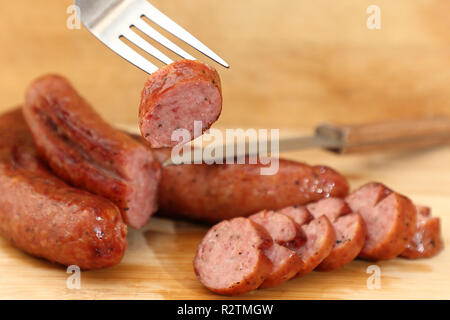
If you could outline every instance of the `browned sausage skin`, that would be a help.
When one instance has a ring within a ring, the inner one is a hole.
[[[231,220],[225,220],[216,225],[211,228],[199,244],[196,255],[194,259],[194,270],[201,283],[210,290],[217,293],[225,295],[237,295],[252,291],[260,286],[272,270],[272,264],[262,251],[268,249],[274,244],[266,230],[248,219],[244,218],[236,218]]]
[[[348,194],[349,186],[345,177],[330,168],[322,166],[310,166],[306,164],[288,160],[280,159],[278,172],[271,176],[264,176],[260,175],[262,164],[208,164],[168,166],[163,168],[159,192],[159,204],[160,214],[167,216],[186,218],[209,223],[214,223],[222,220],[240,216],[247,216],[263,210],[276,210],[295,205],[301,205],[330,196],[339,197],[344,197]],[[155,156],[163,163],[170,155],[170,150],[164,149],[154,149]]]
[[[437,217],[431,217],[431,209],[428,207],[416,205],[417,213],[417,229],[411,241],[407,246],[405,250],[401,253],[401,257],[409,259],[413,259],[428,258],[437,255],[442,250],[444,246],[441,234],[440,219]]]
[[[172,141],[172,132],[182,128],[188,130],[193,140],[211,126],[219,117],[222,107],[222,98],[220,78],[215,69],[201,62],[189,60],[180,60],[162,68],[150,76],[142,92],[139,113],[139,125],[142,136],[147,139],[153,148],[170,147],[176,145],[179,141]],[[202,121],[202,132],[194,132],[194,121]]]
[[[120,209],[126,223],[135,228],[143,227],[157,208],[157,187],[160,176],[160,166],[153,158],[152,152],[124,133],[113,128],[105,122],[73,88],[67,80],[55,75],[48,75],[35,80],[27,91],[23,112],[36,144],[39,154],[45,159],[56,174],[65,180],[74,185],[105,197],[114,202]]]
[[[396,257],[402,253],[410,242],[416,230],[416,208],[410,199],[391,190],[381,183],[372,182],[365,185],[350,194],[346,199],[352,211],[360,213],[366,225],[367,231],[366,242],[359,256],[366,259],[372,260],[391,259]]]
[[[123,222],[118,208],[107,199],[70,187],[47,170],[46,166],[38,160],[31,138],[20,110],[16,110],[0,116],[0,234],[7,239],[15,246],[32,255],[65,265],[76,265],[83,269],[94,269],[108,267],[119,263],[124,255],[127,244],[126,240],[127,228]]]

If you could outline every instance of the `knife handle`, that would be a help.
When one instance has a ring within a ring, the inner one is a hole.
[[[316,135],[322,137],[338,141],[342,147],[330,150],[339,153],[364,153],[394,150],[399,150],[416,149],[446,144],[450,143],[450,119],[443,117],[428,118],[398,121],[392,121],[358,125],[339,125],[325,124],[316,128]]]

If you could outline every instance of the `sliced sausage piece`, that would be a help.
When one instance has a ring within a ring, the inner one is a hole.
[[[303,225],[308,223],[314,219],[314,218],[307,208],[304,206],[295,206],[291,207],[287,207],[277,211],[279,213],[287,216],[293,219],[298,225],[303,226]]]
[[[293,245],[299,245],[303,244],[305,240],[305,236],[300,226],[295,223],[293,219],[287,216],[273,211],[264,210],[260,212],[249,216],[249,219],[258,224],[267,230],[272,239],[277,243],[284,246]]]
[[[295,207],[288,207],[278,211],[277,212],[288,216],[301,226],[305,234],[306,238],[305,244],[298,246],[293,246],[289,247],[296,252],[303,261],[303,267],[296,276],[303,276],[315,269],[331,252],[333,248],[336,239],[335,232],[331,223],[327,217],[323,215],[318,218],[314,219],[310,212],[304,207],[297,206]]]
[[[348,193],[349,187],[346,179],[334,170],[321,166],[310,166],[302,163],[280,159],[278,172],[274,175],[260,175],[260,169],[265,165],[259,164],[208,164],[167,166],[163,168],[161,181],[159,189],[159,203],[160,213],[165,216],[188,218],[209,223],[214,223],[222,220],[240,216],[247,216],[263,210],[278,210],[290,206],[304,204],[330,196],[339,197],[345,197]],[[157,158],[162,162],[170,156],[170,150],[154,150]]]
[[[315,203],[309,204],[307,207],[313,216],[317,218],[323,215],[327,216],[332,223],[336,234],[336,241],[330,254],[320,263],[316,269],[320,271],[330,271],[335,270],[353,261],[358,255],[364,246],[366,234],[366,228],[364,222],[359,213],[351,213],[351,209],[344,200],[337,198],[323,199]]]
[[[113,266],[121,261],[127,246],[127,226],[123,223],[119,210],[113,203],[106,199],[79,189],[72,188],[52,174],[37,157],[33,142],[20,110],[16,110],[0,116],[0,234],[18,248],[32,255],[67,266],[76,265],[83,269],[95,269]]]
[[[114,202],[119,207],[126,223],[135,228],[143,227],[157,208],[157,200],[156,196],[158,183],[160,176],[160,167],[159,162],[153,160],[152,152],[128,135],[108,125],[73,88],[67,80],[55,75],[49,75],[38,79],[28,88],[23,112],[34,139],[39,153],[58,176],[73,185],[107,198]]]
[[[290,217],[271,211],[265,210],[249,217],[249,219],[267,230],[274,242],[273,246],[264,250],[264,254],[269,258],[273,265],[272,270],[260,287],[265,288],[274,287],[292,278],[301,270],[303,263],[298,254],[285,246],[299,246],[305,242],[305,236],[300,227]]]
[[[404,251],[407,245],[411,241],[416,229],[416,209],[412,202],[404,196],[392,191],[380,183],[370,183],[361,187],[348,196],[346,200],[351,207],[352,211],[360,213],[367,227],[367,234],[365,244],[359,256],[366,259],[374,260],[394,258]]]
[[[155,148],[175,146],[180,141],[172,141],[172,133],[176,130],[182,128],[188,130],[193,140],[211,126],[219,117],[222,107],[222,100],[221,85],[219,75],[215,69],[201,62],[189,60],[180,60],[162,68],[150,76],[142,92],[139,113],[139,125],[142,136]],[[202,132],[194,132],[194,121],[202,122]]]
[[[277,286],[286,281],[296,276],[300,271],[303,267],[303,263],[301,259],[298,254],[294,251],[278,244],[274,243],[269,249],[265,249],[264,253],[271,262],[273,266],[269,274],[259,288],[269,288]]]
[[[303,226],[303,227],[307,240],[305,245],[299,247],[295,250],[304,263],[302,268],[296,276],[303,276],[315,269],[332,251],[336,238],[332,224],[326,216],[322,216],[314,220]]]
[[[401,257],[409,259],[413,259],[428,258],[437,255],[442,250],[444,246],[441,235],[440,219],[436,217],[431,217],[431,209],[428,207],[420,206],[416,206],[417,210],[417,229],[411,241],[407,246],[405,250],[401,253]]]
[[[331,198],[322,199],[316,202],[311,203],[306,206],[307,210],[311,213],[314,218],[317,218],[323,215],[326,215],[332,223],[342,216],[351,213],[351,210],[347,203],[342,199],[340,198],[331,197]]]
[[[233,296],[249,292],[259,287],[264,281],[270,273],[272,269],[272,264],[262,251],[268,249],[273,245],[273,241],[270,237],[266,230],[250,220],[245,218],[236,218],[231,220],[225,220],[214,226],[209,230],[198,246],[196,255],[194,261],[194,269],[198,278],[203,285],[210,290],[216,293]]]

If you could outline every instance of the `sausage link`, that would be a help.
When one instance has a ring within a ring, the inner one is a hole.
[[[242,216],[247,216],[263,210],[276,210],[291,206],[304,204],[331,196],[336,197],[344,197],[348,194],[349,186],[345,177],[330,168],[322,166],[313,166],[293,161],[280,159],[278,172],[271,176],[260,175],[262,164],[208,164],[168,166],[163,168],[159,191],[159,207],[161,215],[192,219],[209,223],[214,223],[226,219]],[[170,151],[163,149],[153,149],[156,158],[163,163],[170,155]]]
[[[20,110],[16,110],[0,116],[0,234],[20,249],[32,255],[65,265],[76,265],[83,269],[94,269],[112,266],[120,262],[124,254],[127,244],[126,238],[127,228],[123,222],[118,208],[109,200],[69,186],[53,175],[37,157],[33,142]]]
[[[126,134],[109,126],[74,89],[66,79],[55,75],[48,75],[35,80],[27,91],[23,112],[36,144],[39,154],[44,158],[55,173],[60,177],[73,185],[110,199],[119,207],[126,223],[135,228],[143,227],[157,208],[157,187],[160,176],[160,165],[154,160],[151,152]]]

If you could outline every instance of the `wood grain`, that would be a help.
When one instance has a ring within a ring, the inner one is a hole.
[[[446,0],[370,0],[315,0],[227,0],[151,0],[154,4],[196,35],[227,60],[233,66],[228,70],[220,69],[224,91],[224,110],[217,127],[251,127],[301,130],[314,127],[322,122],[356,123],[444,114],[450,115],[450,18],[450,2]],[[315,272],[270,290],[259,290],[242,298],[280,299],[409,298],[450,298],[450,169],[450,147],[411,152],[369,156],[340,156],[316,150],[286,154],[293,159],[330,165],[346,174],[354,187],[372,180],[379,180],[408,195],[416,202],[431,205],[434,214],[441,217],[446,249],[439,256],[428,260],[408,261],[400,259],[377,263],[382,271],[381,290],[370,290],[366,287],[368,262],[356,261],[332,274]],[[0,42],[2,46],[0,53],[0,112],[22,103],[25,89],[35,77],[51,72],[66,75],[108,122],[136,125],[139,97],[146,75],[109,51],[85,30],[70,30],[66,28],[66,9],[72,0],[41,0],[37,3],[29,0],[0,1]],[[129,248],[122,263],[110,269],[82,273],[81,290],[67,290],[65,269],[31,257],[17,250],[0,239],[0,298],[111,299],[221,299],[204,289],[196,279],[192,269],[192,260],[196,246],[206,229],[200,226],[154,219],[146,231],[130,231]],[[366,7],[375,3],[381,7],[382,29],[374,32],[366,28]]]
[[[259,290],[238,298],[247,299],[445,299],[450,299],[450,198],[450,176],[448,166],[450,159],[450,146],[407,153],[393,153],[386,155],[360,156],[338,156],[324,151],[314,150],[285,154],[289,158],[315,163],[328,163],[348,176],[353,187],[374,180],[382,181],[393,188],[411,197],[415,202],[432,206],[433,215],[441,217],[446,249],[434,258],[414,261],[401,259],[379,262],[355,261],[337,271],[329,272],[314,272],[271,289]],[[228,299],[208,292],[197,280],[193,271],[192,262],[197,245],[206,231],[206,227],[186,222],[154,218],[143,231],[130,230],[128,238],[129,246],[124,259],[119,265],[108,269],[81,272],[81,290],[71,290],[66,287],[67,272],[65,268],[29,256],[14,248],[4,240],[0,238],[0,299],[26,298],[37,299]],[[368,290],[366,283],[370,275],[365,272],[372,263],[381,267],[381,290]]]

